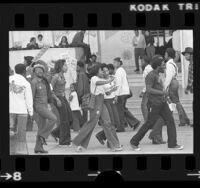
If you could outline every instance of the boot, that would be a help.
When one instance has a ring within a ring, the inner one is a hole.
[[[43,143],[41,137],[38,135],[36,139],[36,143],[34,151],[36,153],[48,153],[48,151],[44,150],[43,145]]]

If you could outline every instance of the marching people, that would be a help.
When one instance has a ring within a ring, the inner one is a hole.
[[[31,82],[33,97],[33,102],[34,110],[36,113],[37,118],[35,119],[38,126],[38,130],[36,139],[36,143],[34,151],[36,153],[48,153],[48,151],[44,150],[43,145],[45,144],[46,146],[46,140],[50,134],[57,120],[56,116],[51,112],[50,102],[51,104],[52,102],[52,95],[50,86],[48,82],[45,78],[44,76],[45,72],[45,68],[42,64],[37,64],[33,67],[33,71],[35,75],[32,81]]]
[[[56,127],[51,133],[51,134],[55,139],[59,138],[59,146],[66,146],[71,147],[71,141],[70,126],[72,125],[73,121],[71,109],[69,104],[65,96],[65,89],[66,81],[64,75],[64,73],[66,73],[68,69],[65,60],[57,60],[55,63],[55,68],[54,66],[55,72],[55,73],[51,81],[51,86],[53,90],[53,94],[54,104],[58,111],[59,112],[60,122],[59,126]]]
[[[148,116],[147,120],[133,137],[131,138],[130,143],[133,149],[133,150],[138,151],[140,150],[139,145],[140,142],[150,128],[151,127],[155,124],[159,117],[160,116],[162,117],[165,122],[167,126],[168,144],[168,148],[178,149],[179,150],[183,149],[183,146],[179,145],[177,145],[177,140],[176,129],[174,119],[172,113],[169,108],[167,101],[168,91],[164,90],[162,82],[160,78],[159,77],[159,73],[164,73],[165,67],[165,63],[163,58],[159,55],[153,57],[152,62],[152,67],[154,70],[149,73],[146,77],[145,79],[146,87],[146,91],[148,94],[148,99],[151,110]]]
[[[135,62],[136,68],[135,72],[139,72],[140,71],[139,64],[139,59],[140,57],[142,68],[144,64],[144,60],[145,50],[146,44],[144,35],[138,30],[135,30],[135,36],[133,37],[133,41],[132,41],[134,49],[135,58]]]
[[[134,116],[126,107],[127,98],[131,95],[131,93],[128,82],[126,74],[126,72],[122,66],[123,62],[122,62],[121,58],[118,57],[114,59],[113,64],[115,68],[115,75],[116,83],[118,87],[116,92],[114,93],[116,94],[115,99],[117,102],[117,106],[120,120],[120,124],[124,127],[125,127],[125,123],[127,122],[131,128],[132,127],[134,130],[139,126],[140,122],[137,118],[134,117]],[[116,132],[122,132],[122,130],[118,131]]]
[[[163,118],[159,117],[155,124],[155,125],[152,126],[152,130],[149,135],[149,139],[152,140],[152,144],[164,144],[167,142],[163,141],[162,134],[162,127],[164,124]],[[148,95],[146,91],[146,85],[143,89],[142,94],[143,92],[142,96],[141,109],[144,120],[144,122],[146,122],[148,118],[148,116],[150,112],[150,108],[148,102]],[[153,71],[153,69],[150,63],[149,63],[145,68],[143,72],[143,78],[145,79],[148,74],[152,71]]]
[[[120,124],[120,121],[119,116],[115,99],[115,91],[117,88],[114,81],[109,84],[107,84],[104,86],[106,93],[105,91],[104,98],[104,104],[106,105],[107,109],[108,110],[112,125],[113,126],[119,131],[116,132],[123,132],[125,131],[124,127]],[[103,72],[104,78],[105,80],[109,80],[110,75],[108,67],[108,65],[104,64],[102,64],[101,67]],[[100,132],[96,134],[96,138],[98,139],[101,144],[104,144],[104,140],[106,140],[106,137],[103,131],[100,131]],[[112,93],[111,91],[110,87],[111,89],[112,87]]]
[[[80,61],[78,61],[77,64],[77,81],[76,86],[77,84],[76,88],[79,102],[82,107],[83,121],[83,123],[87,122],[88,118],[88,109],[85,109],[82,105],[82,97],[83,99],[84,95],[86,95],[90,93],[90,86],[89,79],[85,71],[84,67],[84,63]]]
[[[69,47],[69,45],[68,40],[66,36],[62,36],[61,40],[58,46],[60,48],[65,48]]]
[[[110,83],[115,79],[113,78],[108,79],[110,80],[106,80],[102,79],[103,75],[100,64],[99,63],[93,66],[91,71],[94,76],[91,79],[91,83],[90,88],[91,92],[94,96],[94,109],[90,110],[90,118],[82,127],[78,135],[72,141],[75,146],[77,146],[77,151],[79,152],[83,150],[83,148],[87,148],[93,131],[100,117],[102,127],[106,136],[107,140],[112,151],[119,151],[123,150],[118,140],[116,139],[115,134],[115,130],[111,123],[108,111],[104,103],[104,95],[105,91],[103,86]]]
[[[9,103],[10,125],[10,154],[25,154],[23,155],[29,154],[27,145],[26,136],[26,128],[28,115],[28,113],[32,119],[33,113],[33,100],[31,87],[30,83],[26,80],[26,66],[23,64],[17,64],[15,67],[15,74],[11,76],[9,76]]]
[[[181,103],[180,102],[178,90],[179,88],[179,83],[177,79],[178,73],[178,68],[175,62],[174,61],[176,54],[175,50],[172,48],[167,48],[165,54],[166,65],[166,69],[165,74],[166,74],[165,83],[165,90],[168,89],[169,91],[169,96],[172,102],[176,104],[177,111],[178,111],[180,123],[179,126],[181,126],[190,125],[190,121]]]
[[[79,104],[78,97],[76,90],[76,84],[74,83],[73,82],[70,86],[69,102],[70,106],[70,107],[72,111],[73,122],[72,127],[74,131],[74,132],[78,132],[82,126],[83,122],[83,118],[81,114],[81,109]]]

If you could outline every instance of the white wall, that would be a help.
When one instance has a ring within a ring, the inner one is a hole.
[[[192,47],[193,49],[193,31],[191,30],[178,30],[173,33],[173,48],[177,51],[183,52],[184,51],[186,47]],[[188,70],[189,62],[185,60],[184,56],[182,55],[181,54],[182,71],[182,84],[184,88],[187,86],[188,78]]]

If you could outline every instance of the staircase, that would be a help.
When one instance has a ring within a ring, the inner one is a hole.
[[[124,67],[127,73],[127,77],[128,79],[129,85],[133,93],[133,97],[129,98],[127,102],[127,106],[137,119],[142,120],[143,120],[143,118],[141,110],[141,100],[142,100],[139,96],[144,86],[144,81],[142,75],[142,73],[138,74],[134,72],[134,67]],[[193,112],[192,107],[193,99],[192,95],[186,95],[184,94],[184,90],[180,84],[179,94],[181,103],[187,114],[191,122],[193,122]],[[178,112],[176,111],[172,114],[174,114],[174,118],[177,123],[179,123],[179,121]],[[181,85],[182,77],[180,73],[179,72],[178,79],[178,80]]]

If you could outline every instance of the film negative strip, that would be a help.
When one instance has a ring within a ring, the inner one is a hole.
[[[2,104],[0,134],[0,182],[25,182],[82,181],[86,182],[112,180],[116,182],[157,180],[198,181],[200,177],[200,127],[197,119],[199,103],[198,94],[200,47],[200,3],[148,3],[100,3],[16,4],[0,4],[0,16],[1,82],[2,86],[1,93]],[[193,92],[193,64],[195,77],[195,86]],[[8,64],[9,65],[9,86],[8,84]]]

